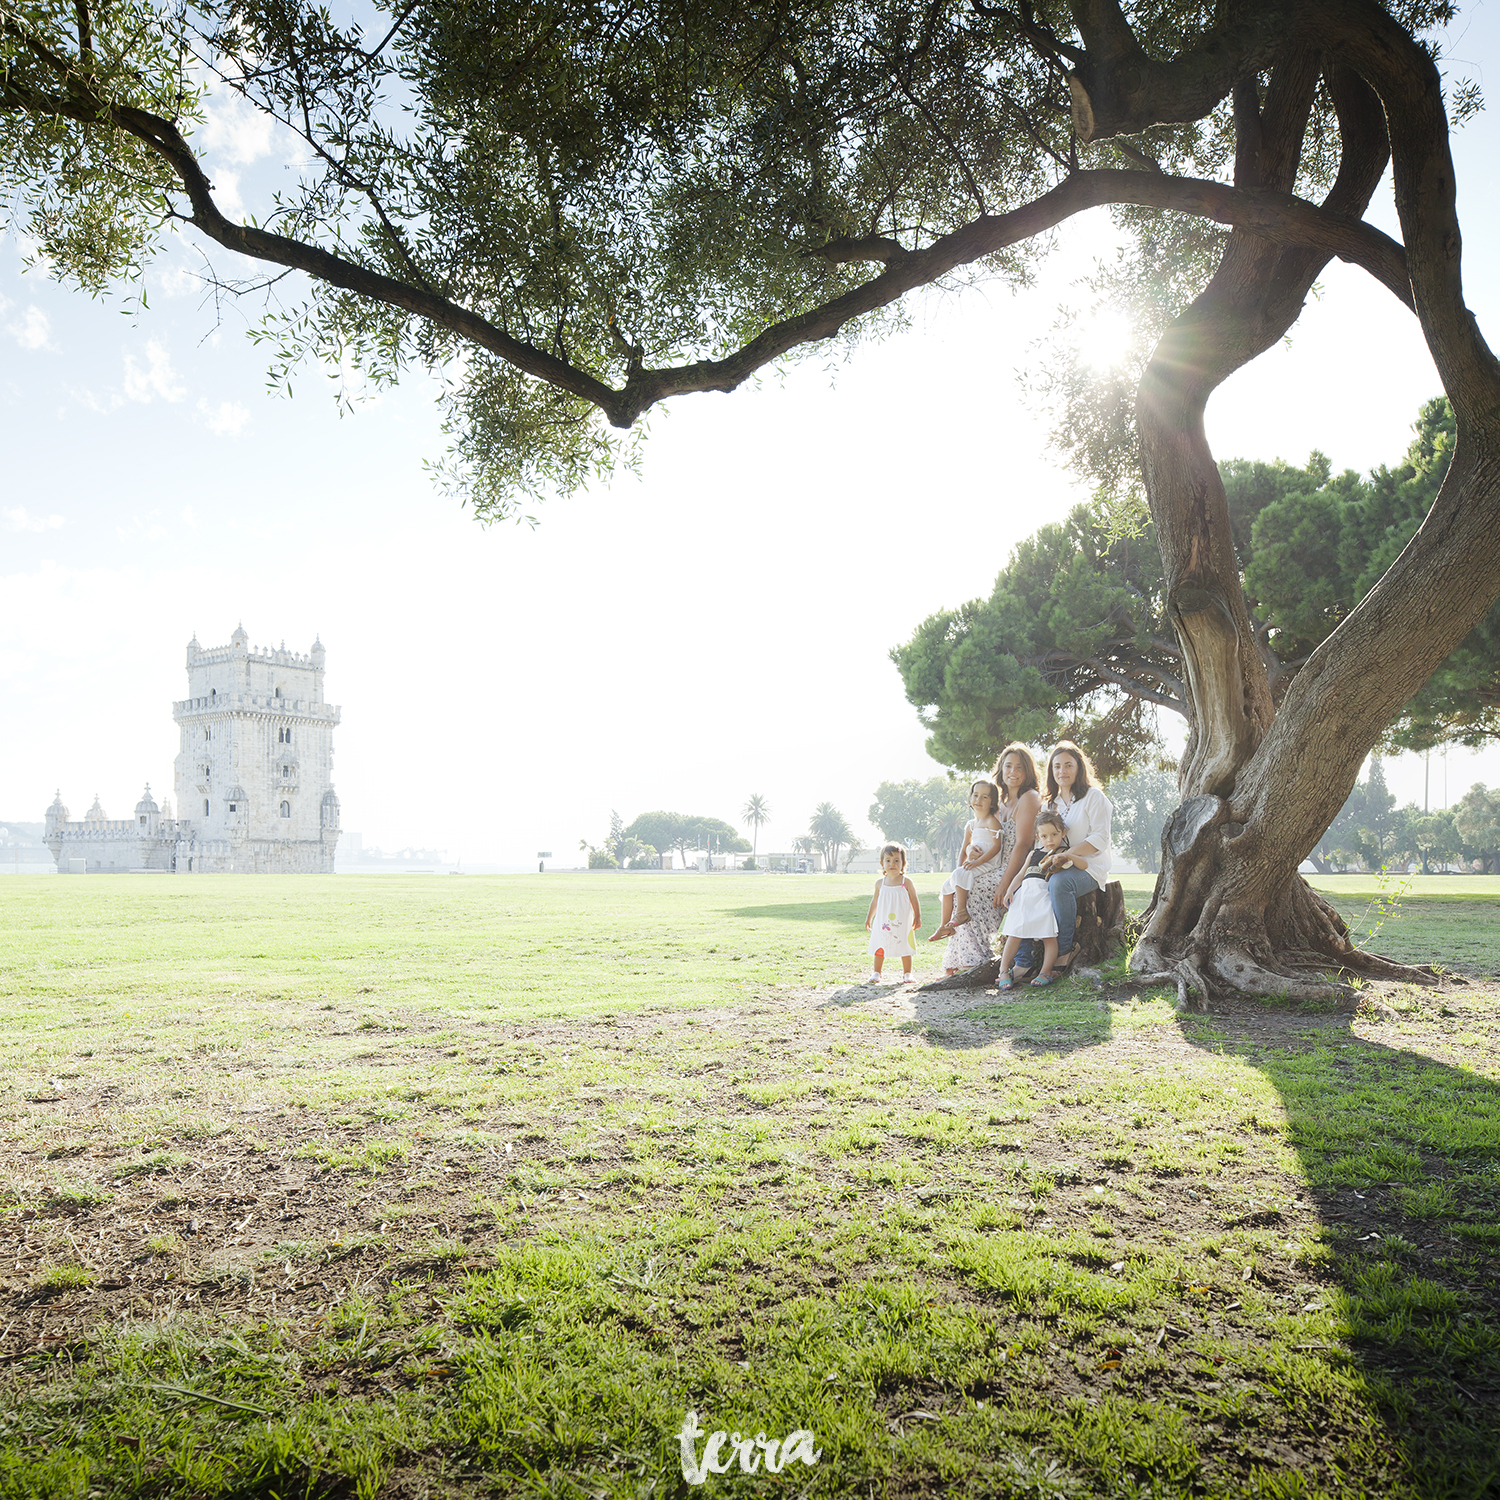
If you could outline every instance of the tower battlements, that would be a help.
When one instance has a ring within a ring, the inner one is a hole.
[[[319,671],[323,670],[322,649],[317,644],[311,652],[303,654],[288,650],[283,643],[280,647],[262,647],[229,645],[211,648],[200,647],[194,638],[188,645],[188,666],[209,665],[236,660],[250,660],[272,664],[306,668]]]

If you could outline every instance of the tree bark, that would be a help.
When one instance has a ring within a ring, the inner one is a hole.
[[[1222,991],[1307,998],[1349,994],[1345,975],[1425,980],[1431,973],[1357,951],[1341,918],[1296,872],[1350,792],[1363,761],[1396,710],[1500,595],[1500,552],[1492,543],[1500,465],[1500,373],[1462,300],[1452,169],[1438,75],[1426,53],[1382,11],[1351,0],[1315,8],[1323,33],[1283,50],[1261,108],[1251,79],[1236,87],[1237,184],[1274,187],[1294,180],[1314,69],[1321,64],[1340,117],[1345,156],[1325,208],[1361,214],[1381,174],[1389,140],[1415,307],[1457,417],[1458,443],[1449,475],[1426,522],[1376,588],[1313,655],[1275,709],[1233,556],[1226,499],[1202,427],[1207,398],[1226,377],[1285,333],[1326,258],[1320,251],[1279,248],[1235,230],[1213,281],[1161,341],[1138,394],[1143,476],[1162,548],[1170,611],[1182,645],[1192,706],[1190,738],[1179,776],[1184,801],[1163,831],[1163,869],[1132,967],[1172,975],[1205,998]]]

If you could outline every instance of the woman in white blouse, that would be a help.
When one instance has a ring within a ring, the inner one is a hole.
[[[1098,785],[1097,775],[1083,750],[1071,741],[1060,741],[1053,749],[1048,761],[1046,806],[1061,813],[1067,830],[1067,852],[1083,864],[1052,875],[1047,882],[1058,927],[1058,956],[1053,970],[1068,969],[1077,955],[1074,943],[1078,896],[1092,889],[1102,890],[1112,866],[1111,835],[1111,804]]]

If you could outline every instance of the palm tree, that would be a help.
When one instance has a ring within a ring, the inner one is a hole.
[[[762,823],[768,821],[771,811],[767,800],[762,794],[751,794],[742,810],[743,822],[753,828],[752,864],[756,862],[758,853],[758,830]]]
[[[951,862],[961,845],[970,810],[960,793],[955,793],[933,811],[926,836],[929,847],[941,861]]]
[[[852,829],[842,814],[837,811],[829,801],[818,805],[809,826],[809,834],[823,854],[826,868],[836,872],[838,855],[843,845],[853,842],[854,836]]]

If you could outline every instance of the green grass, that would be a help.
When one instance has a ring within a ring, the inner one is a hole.
[[[473,879],[13,879],[0,884],[0,1220],[4,1230],[0,1498],[685,1494],[676,1437],[690,1409],[706,1431],[816,1434],[817,1464],[710,1477],[702,1490],[873,1496],[1405,1496],[1452,1500],[1500,1494],[1500,990],[1388,990],[1356,1015],[1279,1006],[1178,1016],[1165,993],[1115,997],[1081,979],[1042,993],[919,998],[861,988],[868,880],[842,877],[599,877]],[[1379,931],[1381,949],[1494,974],[1500,881],[1434,879],[1414,886]],[[1322,882],[1353,924],[1380,886],[1336,876]],[[930,931],[937,901],[918,881]],[[1138,908],[1150,878],[1126,883]]]

